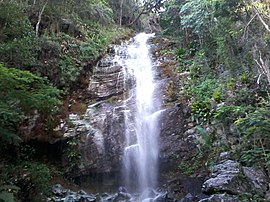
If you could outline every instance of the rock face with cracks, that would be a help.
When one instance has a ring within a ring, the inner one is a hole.
[[[238,194],[243,193],[249,190],[250,188],[249,184],[247,182],[244,178],[242,174],[242,168],[239,163],[236,162],[231,160],[227,160],[215,166],[214,167],[211,176],[211,178],[204,182],[203,187],[203,191],[208,194],[212,194],[218,192],[224,192],[230,194]]]
[[[262,195],[266,195],[269,189],[267,176],[265,174],[262,170],[258,168],[248,167],[244,167],[239,163],[228,158],[230,157],[224,154],[228,152],[225,152],[220,154],[220,162],[216,165],[213,168],[209,179],[204,182],[202,186],[202,191],[206,194],[211,196],[207,198],[200,201],[202,202],[209,201],[213,202],[226,201],[230,202],[239,201],[240,196],[250,192],[251,190],[261,194]],[[223,192],[225,194],[219,194]]]
[[[105,173],[119,171],[119,166],[121,166],[121,160],[123,148],[124,136],[124,117],[121,106],[116,106],[112,107],[111,105],[101,102],[101,103],[89,106],[86,113],[82,119],[74,114],[73,117],[73,127],[69,129],[65,136],[75,136],[78,140],[78,151],[81,157],[80,160],[80,164],[77,172],[76,173],[77,176],[84,175],[91,173]]]

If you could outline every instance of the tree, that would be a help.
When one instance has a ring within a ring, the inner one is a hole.
[[[10,143],[18,143],[19,138],[18,133],[18,129],[20,125],[27,117],[32,115],[36,113],[41,113],[46,116],[49,117],[56,111],[58,106],[60,103],[59,96],[60,98],[60,91],[53,87],[48,84],[47,80],[37,76],[27,71],[24,71],[13,68],[7,68],[0,64],[0,135],[1,133],[0,140],[2,141],[6,141]]]
[[[110,4],[114,11],[114,15],[115,21],[119,22],[120,25],[125,25],[134,27],[138,27],[140,26],[140,22],[139,21],[142,16],[143,15],[147,15],[151,13],[155,13],[159,11],[165,1],[163,0],[144,0],[142,1],[138,0],[109,0],[109,4]]]

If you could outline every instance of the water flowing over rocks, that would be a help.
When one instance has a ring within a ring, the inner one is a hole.
[[[76,178],[89,175],[104,175],[116,172],[119,179],[123,159],[125,142],[125,113],[134,103],[133,99],[128,99],[126,90],[132,90],[135,83],[132,77],[125,77],[124,67],[115,56],[126,58],[126,52],[127,45],[123,44],[121,49],[118,45],[111,47],[109,52],[97,65],[94,69],[89,83],[88,94],[97,101],[88,106],[85,114],[81,115],[75,114],[70,114],[69,119],[70,123],[66,129],[64,137],[68,139],[75,139],[77,142],[77,152],[79,157],[79,162],[75,172],[70,173],[71,177]],[[178,88],[175,84],[175,79],[170,77],[167,73],[168,66],[164,65],[164,61],[168,62],[171,60],[164,60],[154,63],[157,73],[154,79],[158,81],[159,91],[163,96],[165,109],[162,113],[162,119],[157,127],[160,131],[159,148],[159,162],[161,182],[166,184],[161,189],[170,191],[166,195],[160,196],[160,192],[156,192],[156,197],[153,190],[147,193],[157,201],[174,201],[175,196],[180,198],[191,192],[194,199],[201,194],[202,177],[198,180],[194,178],[194,182],[191,186],[188,182],[191,179],[184,179],[176,180],[177,183],[168,174],[172,172],[177,172],[178,166],[175,162],[188,161],[196,154],[197,148],[191,133],[184,133],[192,129],[193,125],[189,122],[190,113],[189,109],[182,104],[173,103],[175,100],[175,89]],[[178,194],[173,189],[181,189],[182,185],[185,193]],[[152,45],[151,51],[154,52],[160,47]],[[196,194],[188,187],[197,187]],[[179,182],[180,187],[174,187]]]
[[[63,202],[61,201],[68,202],[96,202],[97,200],[97,196],[92,194],[89,194],[82,190],[75,192],[68,189],[66,189],[59,184],[55,184],[54,186],[53,184],[52,190],[53,196],[47,199],[47,202]]]
[[[152,189],[148,189],[144,191],[141,195],[137,194],[130,194],[122,187],[119,188],[118,192],[114,193],[98,193],[94,194],[85,192],[84,190],[74,191],[65,188],[60,184],[55,184],[52,188],[52,192],[53,196],[47,199],[47,202],[151,202],[169,202],[172,200],[169,200],[166,192],[158,192]]]
[[[190,176],[185,175],[179,171],[179,164],[184,163],[187,165],[200,152],[200,148],[198,144],[201,140],[195,125],[191,120],[190,110],[185,104],[185,100],[176,100],[176,92],[182,89],[177,80],[171,76],[170,70],[173,59],[159,57],[157,53],[159,49],[164,44],[153,44],[151,50],[156,61],[155,66],[157,73],[154,78],[158,80],[159,90],[163,97],[163,103],[162,118],[157,126],[160,131],[159,146],[159,187],[162,189],[158,191],[151,189],[147,189],[145,193],[140,194],[131,194],[124,188],[118,191],[114,189],[113,194],[102,194],[88,195],[96,197],[95,201],[121,201],[140,202],[144,201],[169,202],[179,201],[184,202],[198,201],[203,202],[232,202],[239,201],[240,196],[251,190],[255,190],[263,195],[268,194],[268,178],[261,169],[252,167],[244,167],[239,163],[231,159],[229,153],[221,153],[219,162],[209,171],[203,167],[196,171]],[[121,177],[121,169],[124,156],[125,140],[125,129],[126,113],[134,103],[134,100],[129,98],[127,90],[134,90],[135,81],[130,77],[126,77],[124,64],[119,63],[115,58],[116,54],[123,58],[127,57],[126,52],[127,45],[123,44],[121,49],[119,45],[111,47],[109,53],[97,65],[94,69],[90,84],[88,89],[88,93],[93,99],[87,108],[86,113],[82,115],[74,114],[70,114],[69,119],[70,123],[66,129],[64,137],[67,139],[75,139],[77,142],[77,150],[79,158],[79,162],[75,172],[71,172],[71,177],[75,178],[87,176],[102,175],[116,173],[117,183],[125,181]],[[187,74],[180,74],[181,81],[188,78]],[[139,198],[144,194],[146,197]],[[73,197],[77,193],[72,193]],[[121,183],[115,186],[122,185]]]

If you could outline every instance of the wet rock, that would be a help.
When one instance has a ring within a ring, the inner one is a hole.
[[[227,160],[215,166],[214,165],[210,179],[209,179],[203,183],[202,189],[204,193],[209,194],[214,194],[220,192],[231,194],[241,194],[245,192],[249,191],[250,187],[248,183],[243,175],[242,170],[242,168],[240,164],[234,161],[230,160]]]
[[[238,196],[229,195],[225,194],[215,194],[207,198],[201,200],[198,202],[237,202],[239,201]]]
[[[106,202],[126,202],[130,201],[130,200],[132,197],[132,195],[128,193],[119,192],[119,193],[110,194],[104,193],[101,195],[101,200],[99,201]]]
[[[176,202],[174,201],[181,202],[191,202],[198,201],[201,199],[208,197],[208,196],[202,193],[202,189],[201,188],[203,183],[205,179],[205,177],[201,177],[195,176],[197,177],[178,176],[178,177],[170,181],[163,185],[162,189],[167,191],[166,192],[166,198],[165,202]]]
[[[185,111],[185,107],[181,105],[177,106],[174,106],[167,109],[164,113],[162,117],[161,129],[160,138],[160,168],[161,172],[166,172],[174,170],[177,170],[178,166],[179,165],[174,162],[178,160],[183,162],[184,161],[192,158],[195,154],[197,150],[197,147],[194,141],[185,139],[185,136],[183,135],[187,129],[187,125],[188,125],[187,121],[189,116],[189,112]]]
[[[194,200],[194,196],[192,194],[188,193],[185,197],[180,200],[180,202],[189,202],[194,201],[193,198]]]
[[[221,154],[220,152],[219,159],[220,162],[225,161],[230,159],[230,152],[222,152]]]
[[[129,201],[129,200],[132,196],[130,195],[132,194],[121,192],[117,194],[113,201],[116,202],[122,202]]]
[[[166,192],[163,193],[160,193],[159,195],[154,198],[154,202],[169,202],[174,201],[168,197],[168,193]]]
[[[97,197],[91,194],[87,194],[85,191],[81,190],[77,192],[74,192],[70,190],[64,188],[59,184],[55,184],[57,185],[53,185],[52,189],[53,197],[47,199],[48,202],[86,202],[97,202]]]
[[[54,185],[53,185],[52,189],[52,193],[57,196],[65,196],[68,191],[68,190],[63,188],[62,185],[58,184]]]
[[[148,199],[152,198],[151,199],[155,198],[155,197],[157,193],[154,189],[151,189],[150,188],[146,189],[140,196],[141,201],[142,200]]]
[[[88,90],[90,94],[92,97],[100,99],[105,99],[113,96],[118,95],[124,92],[124,78],[125,80],[124,75],[123,67],[114,60],[113,59],[114,54],[115,56],[116,50],[113,51],[111,50],[108,55],[101,59],[94,69],[92,77],[89,86]],[[113,47],[109,48],[111,49],[117,49],[117,46]]]
[[[116,104],[103,102],[101,102],[88,106],[86,113],[82,117],[75,114],[70,114],[70,120],[71,124],[64,135],[65,138],[69,138],[76,137],[77,143],[77,153],[81,156],[79,165],[76,172],[72,173],[72,177],[77,177],[94,173],[103,173],[118,172],[121,165],[121,159],[124,143],[124,112],[123,114],[124,109],[121,105],[121,103]],[[67,167],[70,162],[66,162]]]

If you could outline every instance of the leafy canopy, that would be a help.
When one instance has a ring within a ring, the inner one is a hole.
[[[16,139],[16,135],[14,136],[19,125],[26,117],[35,113],[43,113],[46,115],[51,115],[57,108],[60,103],[59,99],[60,91],[53,87],[47,84],[47,80],[33,74],[28,71],[24,71],[13,68],[7,68],[0,64],[0,129],[1,139],[11,142]]]

